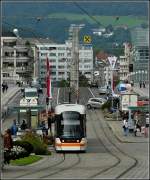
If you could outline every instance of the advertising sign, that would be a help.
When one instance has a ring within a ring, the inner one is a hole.
[[[121,108],[122,110],[127,111],[128,110],[129,102],[129,95],[123,94],[125,95],[122,95]]]
[[[131,106],[137,107],[137,95],[135,94],[122,94],[121,97],[122,97],[121,100],[121,109],[124,111],[128,111],[129,110],[128,107]]]

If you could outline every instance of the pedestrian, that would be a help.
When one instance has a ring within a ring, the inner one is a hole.
[[[6,82],[5,89],[7,93],[8,87],[8,86]]]
[[[143,80],[143,88],[145,88],[145,82]]]
[[[145,137],[148,137],[148,133],[149,123],[149,113],[146,113],[146,117],[145,130],[144,135],[145,133]]]
[[[42,121],[41,125],[40,125],[42,130],[43,136],[46,132],[46,135],[48,135],[48,128],[46,128],[46,126],[45,121]]]
[[[4,147],[7,151],[11,151],[11,150],[13,147],[13,141],[11,135],[11,131],[12,130],[9,129],[5,130],[5,133],[3,137],[4,137]]]
[[[5,82],[3,82],[2,85],[2,91],[4,94],[5,90]]]
[[[27,129],[27,124],[25,120],[23,120],[21,126],[20,125],[21,130],[23,130]]]
[[[123,125],[124,135],[127,136],[129,131],[128,126],[128,120],[126,119],[123,120]]]
[[[142,82],[140,80],[140,89],[142,86]]]
[[[11,127],[11,134],[15,136],[17,135],[18,128],[16,124],[16,120],[13,120],[13,123]]]

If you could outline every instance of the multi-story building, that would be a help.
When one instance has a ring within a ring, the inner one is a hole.
[[[131,50],[130,52],[131,47],[129,43],[124,43],[124,55],[120,56],[119,57],[119,72],[120,80],[128,80],[126,79],[130,80],[129,74],[130,76],[129,69],[129,65],[131,62]]]
[[[33,68],[33,54],[31,48],[26,46],[25,44],[22,44],[22,40],[14,36],[10,36],[8,33],[5,37],[5,33],[2,38],[1,36],[1,78],[2,82],[5,81],[6,81],[9,83],[16,83],[16,81],[26,81],[26,82],[31,80]]]
[[[138,27],[132,30],[134,31],[131,32],[132,44],[133,47],[132,48],[133,68],[132,79],[135,81],[133,82],[148,81],[149,67],[149,30],[148,28],[144,28]]]
[[[128,79],[129,69],[129,62],[127,60],[126,56],[120,56],[119,59],[119,72],[120,80],[127,80]]]
[[[40,44],[37,43],[36,45],[38,49],[39,59],[39,77],[41,84],[41,85],[45,86],[46,68],[46,59],[48,56],[49,61],[51,64],[51,76],[52,82],[58,82],[62,80],[67,80],[69,77],[70,67],[72,59],[72,47],[70,42],[66,40],[65,44],[46,43]],[[91,73],[93,69],[93,50],[91,46],[88,46],[80,45],[79,50],[79,71],[86,75],[89,79],[91,77]]]

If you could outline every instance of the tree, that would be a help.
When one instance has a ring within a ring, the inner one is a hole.
[[[84,86],[83,87],[88,86],[88,80],[85,75],[83,75],[80,71],[79,76],[79,86],[82,86],[80,87]]]

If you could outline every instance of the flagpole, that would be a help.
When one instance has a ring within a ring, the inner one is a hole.
[[[50,73],[51,75],[50,64],[47,56],[46,60],[47,72],[46,76],[46,80],[47,94],[46,100],[47,108],[47,114],[48,116],[48,111],[50,111],[51,113],[52,107],[52,100],[51,85],[51,78]]]

